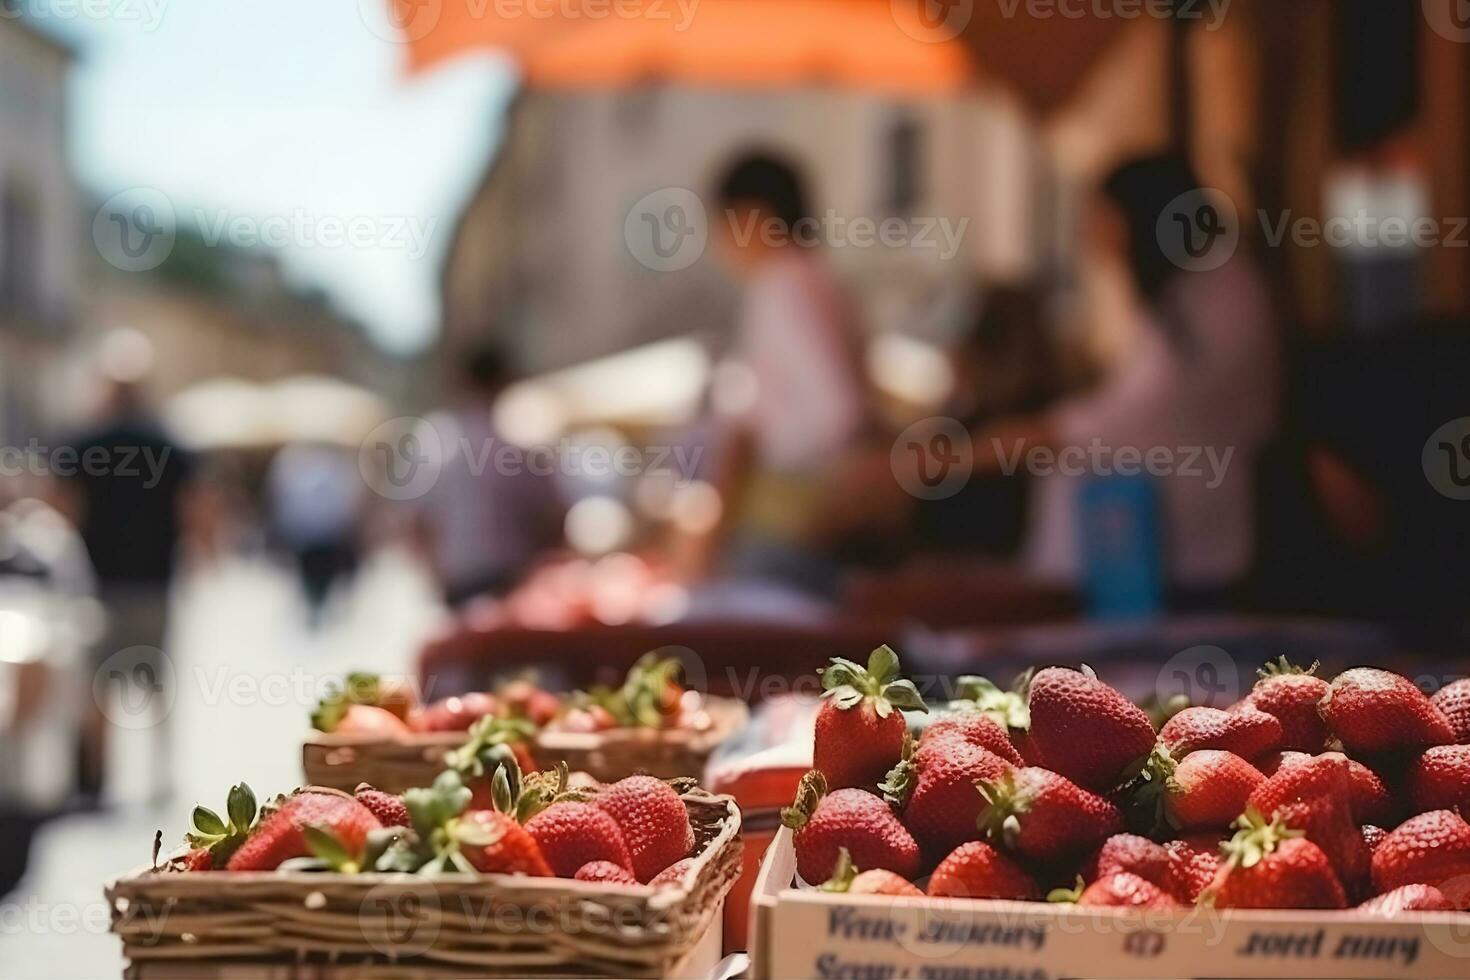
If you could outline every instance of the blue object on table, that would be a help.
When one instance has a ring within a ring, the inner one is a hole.
[[[1136,619],[1155,615],[1162,610],[1164,582],[1163,563],[1163,537],[1160,515],[1160,495],[1155,482],[1147,476],[1110,476],[1090,480],[1082,486],[1077,500],[1085,590],[1091,615],[1104,620]]]

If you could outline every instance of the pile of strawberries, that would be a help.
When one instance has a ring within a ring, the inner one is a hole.
[[[1026,676],[1009,693],[980,678],[962,679],[962,696],[914,737],[902,711],[928,713],[915,685],[900,677],[897,656],[883,646],[863,665],[837,659],[822,673],[826,696],[815,722],[814,765],[782,819],[793,831],[799,875],[829,891],[890,895],[1070,902],[1088,906],[1357,909],[1370,913],[1470,910],[1470,764],[1470,680],[1458,681],[1429,698],[1401,675],[1372,668],[1350,669],[1329,682],[1282,660],[1267,667],[1245,699],[1227,709],[1187,706],[1156,730],[1148,715],[1088,669],[1047,668]]]
[[[483,770],[473,789],[453,769],[438,776],[432,787],[410,790],[398,797],[362,784],[354,794],[319,788],[305,788],[260,809],[250,788],[242,783],[231,790],[224,818],[203,806],[193,810],[188,852],[171,863],[170,870],[244,872],[293,871],[471,872],[566,878],[623,885],[675,886],[681,884],[692,868],[695,839],[684,802],[673,785],[647,776],[633,776],[611,784],[587,789],[571,787],[566,767],[522,775],[512,756],[502,748],[493,766]]]

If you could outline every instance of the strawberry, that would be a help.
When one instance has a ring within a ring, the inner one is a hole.
[[[1010,762],[974,744],[941,734],[921,741],[916,751],[892,770],[881,787],[887,799],[901,814],[902,821],[932,860],[949,852],[961,843],[979,838],[978,818],[984,802],[975,790],[976,782],[998,779],[1015,768]]]
[[[1454,741],[1459,744],[1470,744],[1470,678],[1464,678],[1453,682],[1440,689],[1431,698],[1431,703],[1440,710],[1450,724],[1455,736]]]
[[[821,882],[833,877],[841,849],[847,849],[853,861],[865,869],[885,869],[910,879],[918,873],[920,861],[919,846],[885,801],[869,792],[853,788],[842,788],[828,794],[823,774],[816,769],[803,776],[793,803],[782,811],[782,823],[793,830],[799,875],[807,882]]]
[[[1128,872],[1115,872],[1103,876],[1086,887],[1075,900],[1077,905],[1091,907],[1150,908],[1162,909],[1183,907],[1183,902],[1153,882]],[[1053,892],[1053,901],[1070,900],[1070,891]]]
[[[1367,882],[1371,857],[1350,807],[1350,776],[1346,758],[1339,753],[1329,753],[1284,765],[1251,794],[1247,806],[1264,815],[1269,815],[1300,831],[1328,855],[1343,884],[1351,888],[1358,888]]]
[[[1176,886],[1174,860],[1164,846],[1147,838],[1131,834],[1119,834],[1108,838],[1094,855],[1083,864],[1081,874],[1083,881],[1090,884],[1110,875],[1126,873],[1146,880],[1165,890],[1173,890]]]
[[[552,872],[533,837],[511,815],[495,810],[468,810],[449,825],[448,835],[458,846],[460,855],[477,871],[483,873],[516,874],[534,877],[553,877]]]
[[[595,805],[613,817],[622,833],[632,862],[631,868],[640,881],[647,882],[666,868],[690,854],[695,842],[684,802],[670,785],[651,776],[635,775],[605,787],[595,797]]]
[[[359,783],[354,792],[354,798],[371,812],[383,827],[411,827],[411,819],[400,797],[376,789],[366,783]]]
[[[1320,714],[1348,752],[1355,754],[1421,749],[1455,742],[1455,733],[1448,720],[1410,680],[1398,674],[1373,668],[1355,668],[1338,675],[1319,705]]]
[[[1174,716],[1160,729],[1158,741],[1167,748],[1176,759],[1182,759],[1192,752],[1203,749],[1224,750],[1249,761],[1278,749],[1283,737],[1282,725],[1276,717],[1247,704],[1244,708],[1232,712],[1209,707],[1188,707]]]
[[[1246,802],[1253,792],[1266,781],[1266,777],[1244,759],[1231,752],[1211,749],[1198,750],[1177,762],[1167,748],[1160,744],[1153,752],[1138,779],[1130,788],[1135,805],[1147,816],[1151,816],[1156,830],[1171,828],[1180,831],[1212,830],[1228,828],[1246,808]]]
[[[978,821],[989,841],[1030,860],[1049,862],[1074,858],[1098,846],[1108,838],[1123,831],[1122,816],[1117,806],[1108,800],[1088,791],[1053,771],[1026,766],[991,781],[983,781],[976,785],[985,802]]]
[[[1438,888],[1424,884],[1410,884],[1376,896],[1357,906],[1357,911],[1368,914],[1391,917],[1403,912],[1455,911],[1455,907]]]
[[[1230,710],[1243,711],[1249,706],[1276,717],[1282,726],[1281,749],[1317,754],[1325,747],[1329,734],[1327,727],[1318,712],[1318,704],[1331,688],[1326,681],[1315,675],[1317,663],[1304,670],[1293,665],[1283,656],[1258,671],[1259,678],[1247,698]]]
[[[500,701],[493,695],[481,692],[472,692],[463,695],[446,698],[413,712],[408,719],[412,730],[423,732],[437,732],[468,731],[474,723],[485,717],[497,715],[501,710]]]
[[[1221,848],[1226,859],[1201,899],[1219,908],[1342,909],[1348,906],[1347,896],[1326,853],[1298,830],[1290,829],[1278,817],[1268,822],[1252,809],[1240,819],[1238,833]]]
[[[1406,784],[1411,802],[1416,812],[1445,809],[1458,809],[1462,813],[1470,813],[1470,745],[1446,745],[1428,749],[1410,764]]]
[[[411,730],[406,723],[385,709],[368,705],[350,704],[344,706],[338,714],[325,716],[313,716],[315,725],[332,724],[331,728],[322,729],[326,733],[381,738],[397,738],[410,734]],[[315,719],[329,717],[332,721],[319,721]]]
[[[626,868],[610,861],[594,861],[584,865],[576,871],[573,877],[580,881],[637,886],[639,883],[637,878]]]
[[[934,897],[942,897],[1030,901],[1039,901],[1042,897],[1040,889],[1034,879],[1008,857],[984,842],[973,841],[961,845],[941,861],[928,881],[927,894]]]
[[[206,807],[196,806],[191,815],[191,827],[185,838],[192,848],[186,858],[190,870],[207,870],[200,867],[205,859],[199,852],[209,856],[209,869],[224,867],[241,844],[245,841],[256,825],[258,810],[256,797],[249,785],[242,782],[232,787],[227,796],[226,815],[224,819]]]
[[[1213,880],[1222,862],[1220,836],[1215,833],[1193,833],[1168,842],[1163,845],[1172,862],[1172,892],[1186,902],[1193,903]]]
[[[525,825],[526,830],[535,840],[555,875],[570,878],[584,865],[597,861],[610,861],[632,872],[633,862],[619,825],[608,813],[592,804],[569,800],[554,803],[528,820]]]
[[[514,680],[503,686],[499,691],[499,698],[509,716],[527,721],[535,727],[543,727],[552,721],[560,711],[562,706],[561,699],[555,695],[539,688],[527,680]]]
[[[1381,892],[1387,892],[1408,884],[1427,884],[1437,887],[1457,909],[1470,911],[1470,825],[1456,813],[1446,810],[1435,810],[1413,817],[1388,834],[1372,855],[1372,878],[1374,886]]]
[[[686,876],[693,867],[695,862],[692,858],[685,858],[673,863],[651,879],[648,884],[654,888],[682,887]]]
[[[1378,825],[1365,824],[1360,827],[1360,832],[1365,844],[1368,848],[1370,853],[1375,853],[1383,841],[1387,837],[1388,831]]]
[[[214,858],[209,848],[201,846],[191,849],[176,860],[175,865],[178,870],[186,872],[201,872],[214,870]]]
[[[365,806],[346,794],[328,790],[307,789],[300,791],[286,800],[275,812],[266,817],[229,858],[227,869],[231,871],[272,871],[289,859],[308,857],[314,854],[306,833],[308,826],[325,830],[350,854],[363,851],[369,832],[382,827],[377,818]]]
[[[400,735],[408,731],[407,721],[413,712],[417,699],[411,687],[404,681],[368,673],[350,673],[341,685],[331,684],[310,717],[313,726],[323,732]],[[401,725],[395,726],[382,715],[392,716]],[[356,712],[355,708],[368,708],[373,710]]]
[[[823,892],[837,893],[879,895],[894,897],[922,897],[925,893],[906,878],[885,869],[875,869],[859,872],[846,849],[842,847],[839,851],[837,863],[832,875],[820,888]]]
[[[537,729],[524,719],[487,716],[471,726],[466,743],[444,755],[443,766],[459,774],[460,780],[474,792],[472,806],[480,809],[493,808],[494,804],[490,796],[490,783],[498,766],[509,765],[522,772],[534,771],[536,766],[527,746]]]
[[[1031,678],[1027,688],[1027,703],[1030,716],[1030,745],[1042,765],[1088,790],[1109,792],[1117,786],[1127,768],[1148,756],[1155,742],[1155,731],[1146,713],[1113,688],[1099,680],[1089,668],[1080,671],[1054,667],[1041,670]]]
[[[951,714],[934,722],[923,731],[919,741],[920,746],[949,742],[981,748],[1017,766],[1024,766],[1025,762],[1012,743],[1007,731],[985,714],[964,712]]]
[[[866,669],[856,663],[836,657],[822,672],[824,699],[814,725],[813,766],[825,775],[829,789],[874,788],[901,759],[907,728],[901,710],[928,711],[913,682],[900,678],[898,656],[886,645],[871,652]]]
[[[1359,823],[1370,823],[1386,825],[1395,825],[1401,807],[1379,774],[1360,761],[1347,758],[1349,781],[1349,805],[1354,820]]]

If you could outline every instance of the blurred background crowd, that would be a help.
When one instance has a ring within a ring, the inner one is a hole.
[[[116,699],[173,686],[187,700],[204,664],[253,675],[362,666],[409,673],[422,650],[454,663],[478,649],[523,660],[511,637],[568,636],[590,656],[696,625],[913,640],[936,671],[1057,659],[1123,642],[1153,669],[1181,649],[1249,635],[1246,652],[1393,650],[1462,659],[1470,545],[1470,31],[1457,0],[970,2],[808,0],[483,4],[453,0],[227,5],[0,0],[0,760],[1,892],[21,877],[30,833],[54,815],[166,802],[219,752],[234,764],[277,717],[298,742],[309,703],[236,714],[154,697],[159,717],[119,725]]]

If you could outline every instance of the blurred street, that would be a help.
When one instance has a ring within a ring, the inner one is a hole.
[[[331,599],[320,632],[309,632],[294,577],[264,562],[234,561],[184,579],[175,598],[177,628],[168,648],[177,681],[177,698],[167,719],[176,735],[171,761],[155,757],[151,732],[116,727],[111,769],[143,780],[160,773],[173,773],[172,798],[151,798],[149,782],[121,787],[104,812],[63,817],[44,827],[38,835],[29,876],[7,900],[0,923],[0,961],[8,978],[56,977],[79,980],[118,975],[123,967],[119,944],[107,933],[108,915],[100,883],[148,862],[155,830],[163,829],[165,853],[178,845],[194,802],[220,811],[229,786],[244,779],[264,801],[301,783],[300,748],[312,703],[301,695],[353,668],[398,673],[409,668],[416,642],[440,613],[427,583],[401,553],[381,552],[352,585]]]

